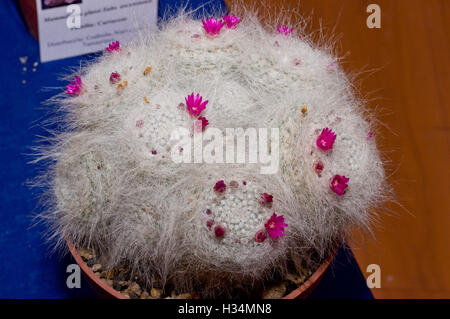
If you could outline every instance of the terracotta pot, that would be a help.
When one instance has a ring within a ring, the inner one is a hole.
[[[71,253],[78,265],[79,265],[89,284],[101,299],[107,299],[129,299],[108,285],[97,276],[94,273],[90,268],[83,260],[74,246],[69,240],[65,240]],[[338,248],[338,246],[315,272],[310,276],[308,280],[299,287],[281,299],[302,299],[307,297],[316,287],[322,278],[326,270],[336,255]]]
[[[337,246],[330,255],[302,285],[285,296],[281,299],[303,299],[309,296],[311,293],[317,286],[324,275],[327,269],[335,257],[340,246]]]
[[[66,239],[66,242],[71,253],[78,265],[79,265],[89,284],[100,298],[105,299],[129,299],[108,285],[104,282],[97,276],[94,273],[84,261],[79,254],[72,242]]]

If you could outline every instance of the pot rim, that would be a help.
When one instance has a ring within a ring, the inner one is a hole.
[[[293,299],[304,298],[308,296],[311,291],[308,290],[319,282],[322,278],[325,272],[333,260],[336,255],[340,245],[337,245],[329,256],[314,272],[307,280],[296,289],[291,292],[285,296],[280,299]],[[77,249],[70,240],[66,238],[66,242],[70,252],[74,258],[77,263],[80,267],[85,275],[96,285],[103,290],[112,297],[116,299],[130,299],[104,282],[102,279],[97,276],[81,257]]]
[[[66,242],[70,252],[74,258],[77,263],[80,267],[85,275],[94,283],[98,286],[108,294],[117,299],[130,299],[125,296],[107,284],[96,275],[94,273],[90,267],[86,264],[79,254],[77,249],[70,240],[66,238]]]
[[[334,259],[340,246],[341,245],[337,245],[326,260],[319,266],[309,278],[296,289],[291,292],[287,295],[280,299],[294,299],[305,298],[313,291],[308,289],[319,283],[328,267]]]

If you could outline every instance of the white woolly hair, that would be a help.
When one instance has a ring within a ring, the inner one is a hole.
[[[48,189],[45,198],[47,209],[42,216],[50,225],[49,239],[61,247],[67,238],[78,247],[93,247],[106,265],[112,267],[124,262],[130,265],[133,273],[148,287],[170,286],[179,291],[192,289],[204,297],[234,297],[244,294],[250,295],[274,276],[284,276],[292,262],[299,267],[314,267],[356,227],[369,230],[372,209],[381,205],[390,195],[381,159],[373,138],[368,138],[369,132],[375,130],[362,100],[356,96],[352,83],[342,70],[329,42],[313,43],[311,33],[305,32],[305,19],[292,26],[295,30],[288,36],[276,33],[276,25],[287,21],[281,16],[270,29],[260,23],[253,12],[240,8],[241,22],[233,29],[224,28],[214,39],[205,35],[201,22],[183,11],[176,17],[166,21],[157,34],[143,34],[118,52],[104,54],[75,73],[82,78],[84,92],[78,96],[57,95],[51,102],[57,108],[53,123],[63,127],[36,148],[38,162],[48,162],[48,169],[35,183]],[[280,168],[276,174],[262,175],[257,164],[176,164],[170,159],[173,148],[169,137],[173,129],[180,126],[192,128],[192,120],[180,104],[193,91],[209,101],[203,114],[210,122],[204,133],[211,128],[280,128]],[[273,213],[284,216],[287,225],[284,236],[256,243],[254,235]],[[328,127],[338,135],[331,151],[320,151],[315,142],[322,129]],[[336,173],[350,178],[347,192],[340,197],[330,189],[330,180]],[[264,207],[257,201],[261,193],[273,194],[273,207]],[[118,72],[127,85],[120,89],[109,81],[112,72]],[[219,194],[212,189],[220,179],[228,186],[224,194]],[[214,228],[217,224],[225,228],[225,236],[216,239]],[[312,166],[319,160],[324,164],[323,172],[319,175]],[[152,68],[149,74],[143,75],[148,65]],[[212,219],[214,225],[206,225]]]

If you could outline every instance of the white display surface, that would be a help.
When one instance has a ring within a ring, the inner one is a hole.
[[[105,49],[112,41],[119,41],[124,44],[132,38],[138,30],[144,28],[151,32],[157,29],[157,0],[36,0],[36,4],[38,19],[41,62],[45,62],[94,52]]]

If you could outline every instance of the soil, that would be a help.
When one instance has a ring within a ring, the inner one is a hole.
[[[186,292],[178,293],[173,290],[156,288],[147,289],[142,285],[137,277],[131,278],[130,270],[127,265],[120,265],[111,269],[105,269],[103,265],[99,262],[94,251],[90,249],[80,248],[78,251],[82,259],[97,277],[127,298],[134,299],[200,299],[200,296],[193,292]],[[261,297],[264,299],[278,299],[284,297],[303,284],[311,275],[315,269],[296,269],[292,266],[288,275],[284,278],[279,278],[272,282],[267,283]]]

